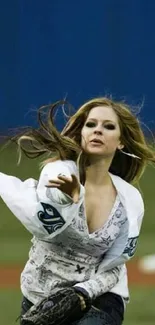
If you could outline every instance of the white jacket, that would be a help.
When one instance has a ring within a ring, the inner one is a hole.
[[[72,199],[57,189],[47,189],[45,186],[49,180],[55,178],[60,174],[68,176],[75,173],[78,177],[78,171],[74,162],[70,161],[55,161],[57,162],[48,163],[43,169],[40,176],[39,182],[33,179],[29,179],[23,182],[17,178],[0,173],[0,195],[6,204],[12,212],[34,236],[42,249],[44,243],[53,243],[54,240],[70,229],[73,222],[78,216],[80,207],[84,200],[84,195],[85,191],[82,185],[80,191],[80,199],[77,204],[73,203]],[[110,174],[113,183],[125,210],[125,213],[127,218],[126,231],[122,228],[119,235],[112,246],[107,252],[100,264],[97,271],[89,277],[79,278],[81,280],[72,281],[72,284],[88,291],[89,295],[94,298],[99,295],[107,291],[110,291],[120,295],[127,300],[129,296],[125,262],[134,255],[144,213],[144,207],[141,195],[137,189],[117,176]],[[31,289],[27,290],[21,279],[21,285],[23,293],[26,297],[34,303],[37,303],[39,299],[36,293],[30,294]],[[29,260],[22,277],[25,279],[25,274],[31,273]],[[44,294],[49,294],[48,290]],[[40,292],[39,296],[44,296]]]

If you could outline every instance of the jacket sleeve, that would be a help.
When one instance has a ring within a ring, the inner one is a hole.
[[[96,273],[91,279],[82,283],[77,283],[75,286],[79,287],[82,290],[86,291],[91,298],[94,299],[98,296],[102,294],[111,290],[118,282],[120,278],[120,275],[125,263],[132,257],[133,257],[136,249],[137,243],[138,238],[141,226],[144,213],[143,206],[142,204],[142,208],[135,225],[137,229],[136,236],[128,237],[129,226],[128,228],[128,221],[125,222],[122,227],[119,235],[112,246],[107,252],[100,263]]]
[[[42,171],[39,182],[37,187],[38,203],[35,215],[42,229],[41,237],[43,237],[50,240],[57,235],[66,229],[71,223],[73,219],[77,217],[79,209],[84,197],[84,187],[80,184],[80,193],[79,202],[75,204],[70,196],[67,195],[58,189],[50,188],[46,188],[45,186],[50,179],[56,179],[59,174],[65,175],[65,176],[69,177],[73,174],[78,177],[78,171],[76,165],[73,161],[56,161],[46,165]]]
[[[87,292],[87,293],[91,299],[94,299],[99,296],[105,293],[110,291],[117,283],[119,279],[120,269],[121,271],[121,266],[117,267],[116,267],[108,271],[101,270],[97,272],[95,276],[89,280],[84,282],[73,285],[79,289],[79,291]]]
[[[135,217],[135,219],[132,218],[132,222],[129,226],[129,220],[122,226],[120,234],[116,240],[115,241],[111,248],[107,253],[105,257],[105,259],[104,266],[106,270],[110,269],[114,267],[125,263],[133,257],[136,251],[142,223],[144,215],[144,206],[143,201],[140,196],[139,204],[140,208],[139,210],[138,217]]]
[[[0,193],[1,197],[11,211],[21,222],[27,229],[30,232],[37,237],[44,240],[50,240],[65,229],[70,224],[77,214],[84,194],[84,189],[81,185],[80,192],[80,199],[77,204],[73,203],[72,198],[66,195],[57,189],[47,189],[45,186],[51,178],[56,178],[60,173],[69,177],[72,173],[78,175],[78,172],[75,163],[71,161],[56,161],[46,165],[42,171],[38,182],[33,179],[29,179],[24,182],[17,178],[0,173]]]
[[[82,283],[77,283],[75,286],[82,290],[85,290],[92,299],[94,299],[104,293],[108,292],[118,283],[120,274],[122,267],[122,261],[121,261],[115,256],[113,252],[113,247],[116,252],[117,252],[117,256],[118,258],[118,256],[120,252],[120,247],[122,247],[122,243],[126,241],[128,228],[127,227],[126,222],[122,227],[120,235],[117,238],[112,246],[104,256],[98,267],[95,275],[90,279],[89,280]],[[114,259],[114,263],[112,263],[113,261]]]

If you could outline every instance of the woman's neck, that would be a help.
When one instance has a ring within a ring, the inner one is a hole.
[[[99,161],[92,162],[90,166],[88,168],[87,166],[86,175],[86,184],[84,185],[92,184],[93,186],[97,185],[98,186],[102,185],[102,186],[110,182],[111,182],[111,180],[109,174],[109,169],[111,162],[103,160],[97,160]]]

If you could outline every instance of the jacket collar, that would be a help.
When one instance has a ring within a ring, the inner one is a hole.
[[[142,197],[139,191],[135,187],[119,177],[110,173],[110,176],[119,196],[120,200],[124,206],[129,223],[129,237],[131,237],[139,234],[139,229],[141,225],[142,220],[144,213],[144,205]]]

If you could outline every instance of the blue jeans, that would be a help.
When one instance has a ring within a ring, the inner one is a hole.
[[[106,293],[101,296],[97,298],[94,300],[92,308],[88,311],[80,321],[76,321],[71,324],[65,324],[68,325],[120,325],[123,323],[124,315],[124,305],[121,297],[113,293]],[[32,305],[32,303],[24,297],[22,302],[22,306],[21,315],[25,314],[25,313]]]

